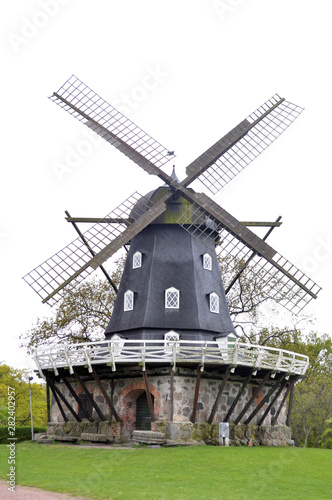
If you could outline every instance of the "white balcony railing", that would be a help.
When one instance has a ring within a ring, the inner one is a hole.
[[[204,365],[231,365],[234,369],[238,366],[269,370],[276,372],[285,372],[289,374],[304,375],[307,369],[309,361],[309,357],[291,351],[256,345],[237,342],[225,347],[213,341],[185,341],[179,340],[170,345],[169,340],[165,346],[165,340],[126,340],[122,342],[109,340],[88,343],[74,344],[61,344],[51,347],[39,348],[33,356],[41,376],[43,376],[42,370],[51,369],[58,376],[58,368],[66,368],[73,374],[73,367],[85,365],[91,373],[94,365],[107,364],[115,371],[118,364],[140,364],[145,371],[145,363],[152,363],[164,365],[169,363],[175,371],[177,364],[185,365],[200,364],[203,370]]]

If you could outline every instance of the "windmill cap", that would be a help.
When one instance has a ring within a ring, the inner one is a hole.
[[[150,224],[180,224],[184,226],[188,226],[192,225],[199,226],[205,226],[214,231],[217,229],[217,224],[212,221],[203,211],[198,209],[179,192],[177,192],[166,201],[166,210]],[[134,206],[130,214],[131,219],[136,220],[146,212],[147,212],[149,208],[168,194],[170,189],[168,185],[163,185],[143,196]],[[175,180],[177,179],[174,169],[172,169],[175,177],[171,177]]]

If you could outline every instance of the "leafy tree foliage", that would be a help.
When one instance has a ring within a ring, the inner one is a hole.
[[[16,425],[22,426],[30,424],[30,410],[29,387],[28,379],[29,375],[28,370],[21,370],[12,368],[6,364],[0,363],[0,425],[7,425],[8,421],[8,388],[13,388],[15,392],[15,417]],[[39,383],[30,381],[31,391],[33,414],[33,420],[34,426],[45,426],[47,422],[47,417],[46,400],[45,387]]]
[[[297,352],[309,356],[309,366],[305,378],[295,386],[294,391],[291,425],[293,439],[297,446],[308,446],[313,447],[330,446],[330,441],[326,439],[324,433],[328,427],[326,421],[332,417],[332,338],[327,335],[320,336],[316,333],[312,332],[307,335],[296,329],[283,329],[274,328],[270,329],[263,329],[257,333],[252,331],[250,335],[242,338],[253,343]]]
[[[323,441],[326,447],[328,448],[332,448],[332,418],[331,418],[326,421],[327,428],[324,433],[323,436]]]
[[[103,339],[103,333],[109,321],[112,314],[114,301],[117,296],[107,280],[95,278],[94,279],[83,282],[74,288],[66,291],[51,316],[43,319],[38,319],[36,324],[31,329],[20,336],[21,346],[25,348],[30,355],[37,347],[44,345],[49,346],[53,344],[64,343],[75,343],[95,341]],[[114,283],[118,286],[122,274],[124,258],[120,258],[116,263],[116,267],[111,276]]]

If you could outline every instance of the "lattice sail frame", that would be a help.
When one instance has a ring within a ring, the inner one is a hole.
[[[93,259],[89,250],[81,238],[78,237],[68,245],[51,257],[25,276],[23,278],[43,300],[43,302],[47,301],[51,306],[58,302],[63,295],[64,290],[59,290],[55,296],[50,297],[63,283],[85,266],[87,267],[77,276],[66,285],[66,290],[70,290],[92,273],[98,265],[92,266],[91,262]],[[96,223],[83,234],[93,252],[100,255],[100,252],[105,252],[105,248],[117,238],[121,238],[125,230],[138,222],[145,208],[149,212],[152,210],[154,205],[149,198],[142,196],[137,192],[135,192],[109,214],[104,218],[111,218],[115,221],[111,224]],[[119,248],[130,241],[120,241]],[[161,212],[165,209],[162,205]],[[141,230],[141,225],[137,229]]]
[[[205,225],[195,223],[202,215],[202,209],[198,206],[194,212],[192,208],[177,221],[181,226],[211,251],[216,252],[221,262],[223,283],[226,291],[228,285],[246,264],[245,272],[240,276],[227,299],[236,302],[236,297],[241,300],[241,305],[245,308],[250,305],[270,299],[274,300],[296,315],[317,295],[321,288],[301,271],[278,253],[266,258],[255,252],[233,235],[218,221],[207,217]],[[287,274],[279,270],[276,266],[283,268]],[[308,292],[301,288],[300,284],[307,288]],[[293,277],[295,281],[291,280],[289,276]]]
[[[234,131],[241,127],[246,134],[241,138],[220,157],[204,171],[200,174],[198,180],[215,195],[221,189],[239,173],[260,154],[285,131],[288,127],[299,115],[304,109],[285,100],[282,100],[278,94],[275,95],[247,117]],[[233,130],[221,140],[231,143],[234,135]],[[194,161],[186,170],[189,175],[196,166]],[[272,111],[268,112],[270,108],[279,103]],[[262,117],[267,112],[267,116]]]
[[[125,145],[127,145],[144,158],[159,168],[171,160],[172,155],[168,149],[163,146],[96,93],[76,77],[73,75],[49,98],[118,149],[135,161],[137,161],[137,157],[132,158],[125,149]],[[152,171],[148,173],[155,174]]]
[[[282,99],[276,94],[186,168],[188,177],[175,187],[180,192],[198,177],[209,190],[216,193],[262,152],[296,119],[303,109]],[[108,103],[76,77],[72,76],[59,90],[50,97],[55,102],[126,155],[150,174],[157,175],[171,185],[173,180],[159,169],[170,160],[172,153],[155,140]],[[25,276],[25,281],[45,300],[52,304],[58,300],[53,297],[64,284],[71,287],[83,279],[113,254],[118,239],[123,244],[142,229],[165,209],[162,205],[153,209],[139,223],[135,220],[135,225],[130,232],[126,223],[107,225],[97,224],[92,228],[84,234],[96,255],[92,260],[89,250],[79,238]],[[228,236],[233,242],[233,251],[228,255],[233,256],[235,266],[244,259],[251,257],[249,270],[254,283],[260,277],[264,282],[264,295],[268,289],[286,307],[291,303],[293,308],[300,310],[321,289],[296,268],[267,245],[228,214],[226,226],[220,223],[220,212],[224,210],[218,207],[217,222],[210,218],[208,208],[206,212],[205,223],[211,220],[208,231],[218,231],[225,242]],[[285,266],[286,272],[307,288],[309,294],[307,301],[304,296],[308,293],[273,266]],[[128,212],[119,208],[107,216],[122,217]],[[201,228],[193,230],[193,225],[189,232],[196,232],[200,240],[205,239]],[[180,224],[188,230],[188,224],[181,219]],[[93,232],[93,228],[100,234],[102,241]],[[196,199],[189,194],[189,199],[195,203]],[[253,247],[258,253],[252,258]],[[53,280],[53,284],[46,282],[47,277]],[[260,258],[261,253],[267,260]]]

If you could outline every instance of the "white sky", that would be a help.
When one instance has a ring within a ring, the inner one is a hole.
[[[331,57],[331,26],[332,4],[329,0],[223,0],[125,0],[18,0],[4,3],[1,9],[1,55],[2,67],[1,90],[1,139],[0,258],[1,272],[0,359],[13,366],[34,368],[34,364],[18,346],[18,335],[31,327],[38,317],[48,315],[51,309],[20,278],[76,237],[74,230],[64,219],[64,209],[74,216],[103,216],[136,190],[143,194],[159,184],[159,180],[148,175],[105,142],[93,145],[87,137],[85,127],[47,99],[73,73],[112,104],[127,108],[127,115],[162,144],[177,152],[177,175],[183,179],[185,166],[275,93],[306,109],[282,136],[216,196],[216,201],[240,220],[274,220],[282,214],[284,224],[271,235],[268,243],[324,288],[318,299],[303,312],[316,314],[316,331],[331,334],[330,324],[332,251],[330,150],[332,106],[330,96],[332,86]],[[76,157],[76,167],[69,163],[69,151],[85,151]],[[59,175],[59,164],[65,165],[69,170]]]

